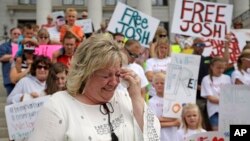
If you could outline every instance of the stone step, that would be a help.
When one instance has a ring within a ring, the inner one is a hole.
[[[5,103],[0,103],[0,118],[1,118],[5,117]]]
[[[0,127],[7,127],[7,123],[5,118],[0,118]]]
[[[0,138],[0,141],[9,141],[9,139],[7,138]]]
[[[4,128],[0,127],[0,137],[3,138],[8,138],[8,132],[7,128]]]

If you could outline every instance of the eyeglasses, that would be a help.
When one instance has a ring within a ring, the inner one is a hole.
[[[38,64],[37,69],[42,69],[43,67],[44,70],[48,70],[48,66],[39,65]]]
[[[54,19],[50,18],[48,18],[46,19],[52,21]]]
[[[138,58],[140,56],[136,54],[135,54],[130,51],[125,47],[124,46],[125,49],[128,53],[130,57],[134,58]]]
[[[204,47],[207,46],[203,43],[196,43],[192,46],[200,47]]]
[[[159,35],[160,38],[164,38],[168,35],[164,35],[163,34]]]

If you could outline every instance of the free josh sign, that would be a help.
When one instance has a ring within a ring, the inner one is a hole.
[[[171,32],[174,33],[191,36],[198,37],[203,37],[211,39],[224,40],[226,34],[230,32],[231,21],[232,17],[232,11],[233,7],[232,5],[215,3],[198,1],[188,0],[177,0],[175,6],[174,15]]]
[[[132,39],[138,40],[141,44],[141,45],[145,47],[149,47],[149,41],[150,43],[153,39],[155,33],[160,21],[157,19],[149,16],[139,11],[120,2],[118,2],[118,3],[113,14],[110,22],[108,26],[108,31],[112,32],[113,33],[121,33],[127,37],[127,38]]]

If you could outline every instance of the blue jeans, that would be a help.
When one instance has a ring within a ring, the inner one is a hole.
[[[16,86],[13,84],[5,84],[4,86],[7,92],[7,96],[9,96],[9,95],[14,88]]]

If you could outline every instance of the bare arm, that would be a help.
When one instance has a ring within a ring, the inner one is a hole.
[[[11,60],[12,56],[11,54],[7,54],[3,55],[0,59],[0,62],[7,62]]]
[[[215,104],[219,104],[219,98],[218,97],[209,95],[208,97],[207,95],[207,98],[210,102]]]
[[[121,72],[121,78],[122,78],[128,82],[129,84],[128,90],[132,103],[133,110],[133,114],[141,130],[143,131],[144,121],[144,106],[145,102],[143,97],[141,95],[141,87],[139,75],[138,77],[132,70],[126,69],[122,69]]]

